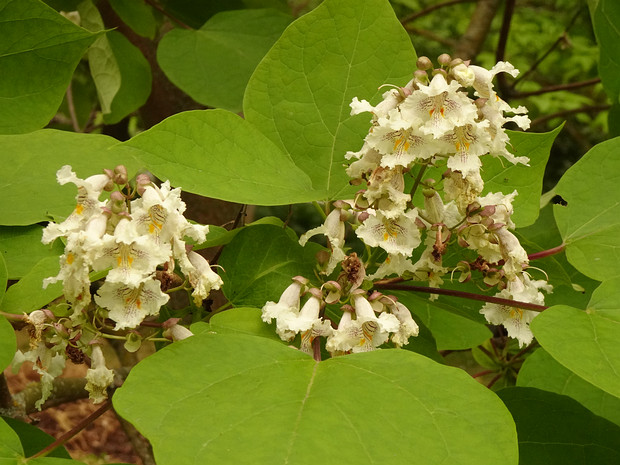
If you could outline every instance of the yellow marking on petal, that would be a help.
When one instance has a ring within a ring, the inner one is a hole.
[[[469,151],[470,145],[470,143],[466,142],[465,141],[465,146],[467,151]]]
[[[75,209],[76,214],[80,215],[82,214],[84,210],[84,206],[80,204],[78,204]]]
[[[388,240],[389,236],[388,232],[384,232],[383,236],[383,240],[385,241]]]
[[[141,299],[137,298],[139,299],[136,299],[136,305],[138,309],[140,309],[142,304]]]
[[[120,267],[121,266],[123,259],[122,261],[122,257],[120,254],[117,258],[117,267]]]
[[[456,151],[460,151],[460,142],[456,142],[455,145]]]
[[[445,117],[445,113],[444,115],[445,110],[443,106],[440,109],[440,113],[442,117]]]
[[[72,254],[71,252],[67,254],[66,258],[66,262],[69,266],[70,265],[74,262],[75,257],[73,253]]]
[[[435,112],[435,108],[433,108],[429,111],[429,115],[431,118],[434,112]]]

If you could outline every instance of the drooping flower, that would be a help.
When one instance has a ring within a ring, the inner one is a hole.
[[[345,243],[345,225],[341,217],[346,214],[341,208],[336,208],[326,216],[324,224],[308,231],[300,237],[299,241],[300,245],[304,246],[310,238],[316,235],[321,234],[327,237],[331,251],[331,256],[324,273],[329,275],[346,256],[344,249]]]
[[[91,368],[87,369],[86,377],[87,383],[85,388],[89,393],[89,397],[93,402],[95,404],[100,403],[107,399],[107,388],[113,383],[114,377],[114,372],[106,367],[105,360],[101,347],[98,345],[94,345],[92,350],[91,359]]]

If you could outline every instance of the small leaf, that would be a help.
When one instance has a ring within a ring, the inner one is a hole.
[[[298,242],[291,239],[284,229],[270,225],[258,225],[243,230],[229,243],[222,253],[219,262],[224,271],[222,277],[224,284],[222,288],[227,298],[236,306],[251,306],[260,308],[268,301],[277,301],[286,287],[292,283],[291,278],[301,275],[311,279],[314,275],[314,270],[316,263],[315,254],[322,249],[318,244],[308,242],[304,248]]]
[[[560,364],[543,349],[539,348],[526,359],[519,371],[517,386],[526,387],[532,387],[568,396],[576,400],[595,414],[605,418],[620,426],[620,398],[611,395],[581,378]]]
[[[151,442],[158,465],[220,463],[246,463],[249,456],[254,465],[270,464],[309,465],[319,463],[339,464],[418,463],[426,465],[453,463],[464,465],[485,463],[517,465],[517,442],[512,419],[497,397],[461,370],[437,364],[427,358],[405,350],[382,350],[333,358],[319,363],[303,353],[262,337],[222,334],[199,334],[168,346],[139,363],[113,398],[115,409],[138,428]]]
[[[499,391],[498,395],[504,402],[511,412],[516,424],[519,441],[519,463],[530,465],[603,464],[620,463],[620,427],[603,418],[597,416],[571,398],[533,388],[515,387]]]
[[[563,305],[558,305],[545,310],[532,321],[531,329],[540,344],[553,358],[580,377],[597,387],[615,396],[620,397],[620,319],[620,277],[603,283],[594,291],[586,311]]]
[[[555,191],[567,202],[566,206],[554,204],[554,212],[558,227],[566,245],[567,258],[572,265],[588,277],[601,281],[620,275],[620,209],[620,187],[615,176],[609,174],[620,172],[620,158],[616,155],[620,149],[620,138],[615,138],[596,145],[566,172],[557,184]]]
[[[489,192],[501,192],[505,194],[510,194],[516,189],[519,193],[513,203],[514,212],[512,219],[517,226],[522,227],[533,224],[538,216],[540,208],[540,197],[542,193],[542,185],[544,173],[550,153],[551,147],[562,126],[547,133],[531,133],[516,131],[506,131],[510,138],[510,145],[509,150],[516,156],[526,156],[530,158],[529,166],[518,164],[514,165],[502,159],[489,156],[484,157],[482,174],[485,184],[483,195]]]
[[[211,107],[226,109],[235,112],[241,112],[244,91],[252,73],[260,61],[292,20],[291,16],[275,10],[237,10],[218,13],[211,18],[198,30],[174,29],[164,36],[159,44],[157,52],[157,61],[166,75],[172,82],[198,102]]]
[[[351,117],[349,104],[355,96],[377,102],[384,91],[377,88],[383,84],[406,85],[415,69],[416,57],[409,37],[398,21],[389,3],[384,0],[326,0],[319,7],[295,21],[282,35],[258,66],[249,82],[244,101],[244,113],[247,120],[260,130],[282,150],[290,154],[293,160],[311,179],[315,190],[325,192],[329,198],[345,198],[356,191],[349,186],[344,166],[346,151],[358,151],[370,127],[368,114]]]
[[[0,91],[0,134],[24,133],[38,129],[46,125],[55,114],[62,101],[71,79],[72,74],[85,51],[97,36],[77,26],[40,1],[34,0],[0,0],[0,22],[2,26],[2,40],[0,44]]]
[[[21,280],[9,287],[4,298],[0,304],[0,307],[4,312],[17,314],[28,313],[34,310],[39,309],[63,294],[63,287],[62,282],[51,284],[45,289],[43,289],[43,279],[57,275],[59,270],[59,257],[47,257],[42,260],[33,267]]]

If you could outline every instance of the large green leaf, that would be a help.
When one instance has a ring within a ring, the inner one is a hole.
[[[20,438],[22,446],[24,450],[24,455],[29,456],[33,455],[55,441],[55,438],[35,426],[13,418],[3,416],[3,420],[17,433]],[[71,457],[64,446],[59,446],[50,452],[46,457],[56,457],[70,459]]]
[[[551,356],[564,366],[595,386],[615,396],[620,398],[620,279],[616,278],[602,283],[594,292],[586,311],[563,305],[554,306],[541,313],[531,324],[531,328],[538,341]]]
[[[377,88],[385,83],[403,85],[411,78],[416,58],[410,39],[399,23],[387,0],[326,0],[316,9],[294,22],[283,34],[259,65],[249,82],[244,101],[245,117],[283,150],[289,153],[297,165],[311,177],[314,189],[326,192],[330,199],[344,197],[352,193],[343,165],[345,152],[359,150],[370,126],[368,115],[350,116],[349,104],[354,96],[376,103],[384,91]]]
[[[173,116],[119,146],[117,153],[129,157],[133,154],[155,175],[196,194],[241,203],[276,205],[315,200],[323,194],[312,191],[310,179],[293,162],[289,156],[284,153],[245,120],[234,114],[223,110],[187,111]]]
[[[533,388],[514,387],[502,390],[497,393],[510,410],[515,420],[519,441],[519,463],[525,465],[583,465],[620,463],[620,427],[594,414],[577,402],[569,397]]]
[[[620,73],[620,51],[617,46],[620,40],[620,30],[617,28],[620,23],[620,4],[615,0],[597,0],[595,6],[591,10],[591,16],[595,34],[599,45],[599,72],[605,91],[613,102],[617,102],[620,91],[620,82],[617,77]]]
[[[516,156],[526,156],[530,158],[529,166],[519,164],[513,165],[502,159],[486,155],[483,159],[483,168],[482,173],[485,184],[484,194],[491,192],[502,192],[506,194],[512,193],[516,188],[519,194],[513,203],[514,211],[512,219],[518,227],[523,227],[533,224],[538,216],[540,205],[540,198],[542,191],[542,185],[545,168],[550,154],[551,147],[562,126],[547,133],[528,133],[516,131],[507,131],[510,138],[510,151]]]
[[[216,314],[210,319],[208,324],[201,322],[192,325],[191,329],[194,334],[199,334],[208,331],[219,334],[242,334],[265,337],[273,340],[282,341],[273,328],[263,322],[261,318],[261,310],[257,308],[245,307],[238,307],[225,310]]]
[[[142,0],[109,0],[110,5],[121,19],[134,30],[133,31],[142,36],[147,38],[154,39],[157,29],[157,22],[155,18],[154,11],[152,7]]]
[[[519,371],[516,385],[524,387],[532,387],[569,396],[588,408],[592,412],[613,422],[620,426],[620,398],[611,395],[587,382],[557,362],[544,349],[538,348],[535,353],[528,357]]]
[[[67,217],[75,207],[76,187],[72,184],[61,186],[57,183],[56,172],[64,165],[71,165],[78,176],[84,178],[101,173],[103,168],[112,168],[120,163],[124,163],[131,174],[141,167],[135,160],[125,154],[105,150],[118,142],[111,137],[100,135],[74,133],[52,130],[41,130],[25,135],[0,136],[0,162],[2,166],[2,181],[0,185],[0,225],[26,225],[49,220],[53,217]]]
[[[0,255],[0,301],[1,303],[7,287],[8,281],[8,272],[5,259],[3,255]]]
[[[291,278],[301,275],[311,279],[314,275],[314,270],[316,263],[315,255],[321,248],[318,244],[309,243],[302,248],[297,241],[292,239],[283,228],[270,225],[257,225],[243,230],[229,243],[222,253],[219,262],[223,269],[222,277],[224,282],[223,290],[227,298],[236,306],[247,306],[262,307],[266,301],[277,301],[286,287],[292,283]]]
[[[226,109],[235,112],[241,112],[244,91],[252,73],[256,66],[292,20],[291,16],[276,10],[238,10],[218,13],[207,21],[199,30],[175,29],[166,34],[159,44],[157,52],[157,60],[163,71],[171,81],[198,102],[208,106]]]
[[[41,241],[43,228],[38,225],[33,225],[22,227],[0,227],[0,251],[5,261],[8,272],[8,279],[19,279],[25,275],[32,267],[42,259],[46,257],[53,256],[57,257],[63,253],[63,247],[61,241],[56,241],[50,245],[44,245]]]
[[[4,370],[12,361],[16,351],[16,338],[14,330],[9,321],[0,315],[0,370]]]
[[[294,465],[324,463],[335,464],[422,463],[426,465],[441,464],[517,463],[516,436],[511,418],[497,397],[460,370],[435,363],[427,358],[405,350],[383,350],[334,358],[319,363],[301,352],[261,337],[222,334],[200,334],[164,348],[135,367],[113,399],[116,410],[139,429],[152,442],[157,464],[247,463],[249,456],[253,464],[285,464]]]
[[[80,59],[88,47],[95,39],[96,35],[78,27],[38,0],[0,0],[0,24],[2,24],[2,39],[0,43],[0,128],[0,134],[22,133],[32,131],[45,126],[54,115],[61,103],[71,79],[72,74]]]
[[[63,287],[62,283],[57,283],[51,284],[45,289],[43,289],[43,279],[57,275],[59,271],[59,257],[48,257],[43,259],[38,263],[19,281],[11,286],[6,293],[0,305],[0,309],[5,312],[18,314],[27,313],[41,308],[63,294]]]
[[[615,138],[597,145],[587,153],[565,173],[556,186],[555,192],[567,202],[567,206],[555,205],[554,212],[558,227],[566,245],[566,252],[569,262],[588,277],[601,281],[620,275],[620,200],[620,189],[615,174],[620,172],[620,158],[618,154],[620,147],[620,138]]]

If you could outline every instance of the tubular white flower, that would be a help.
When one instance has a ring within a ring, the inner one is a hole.
[[[335,208],[326,218],[324,224],[308,231],[300,237],[299,244],[304,247],[308,239],[316,235],[321,234],[327,237],[329,241],[329,245],[331,249],[331,256],[324,274],[330,274],[336,267],[347,256],[344,250],[345,242],[345,226],[342,217],[343,211],[339,208]]]
[[[418,336],[419,332],[419,327],[412,317],[411,313],[408,308],[399,302],[395,302],[393,306],[390,307],[391,313],[396,316],[400,324],[398,331],[394,332],[391,337],[392,342],[399,347],[401,347],[408,344],[410,336]]]
[[[448,159],[447,165],[451,170],[460,172],[464,175],[479,173],[482,164],[479,157],[489,152],[490,137],[486,129],[489,125],[488,121],[483,121],[479,123],[470,123],[463,126],[455,127],[453,131],[443,137],[441,139],[454,145],[454,155]]]
[[[103,353],[99,345],[95,345],[92,350],[91,359],[91,368],[87,369],[86,377],[87,383],[85,388],[89,393],[89,398],[96,404],[100,403],[107,399],[107,388],[113,383],[114,377],[114,372],[106,367]]]
[[[265,322],[270,323],[274,318],[276,321],[276,331],[282,340],[288,341],[295,337],[296,333],[287,328],[287,322],[296,317],[299,310],[301,294],[303,289],[302,283],[296,280],[288,286],[282,294],[278,302],[269,301],[263,306],[261,319]]]
[[[191,251],[187,255],[187,260],[180,259],[179,262],[182,272],[188,277],[190,283],[194,289],[192,293],[196,305],[201,305],[203,300],[207,298],[211,290],[219,290],[223,282],[220,276],[213,271],[208,261],[198,253]]]
[[[356,323],[362,331],[357,333],[359,337],[352,349],[353,352],[363,352],[372,351],[387,341],[389,337],[389,333],[393,333],[399,330],[400,323],[397,317],[389,313],[382,313],[377,317],[371,305],[367,299],[359,294],[353,297],[353,304],[356,314]]]

